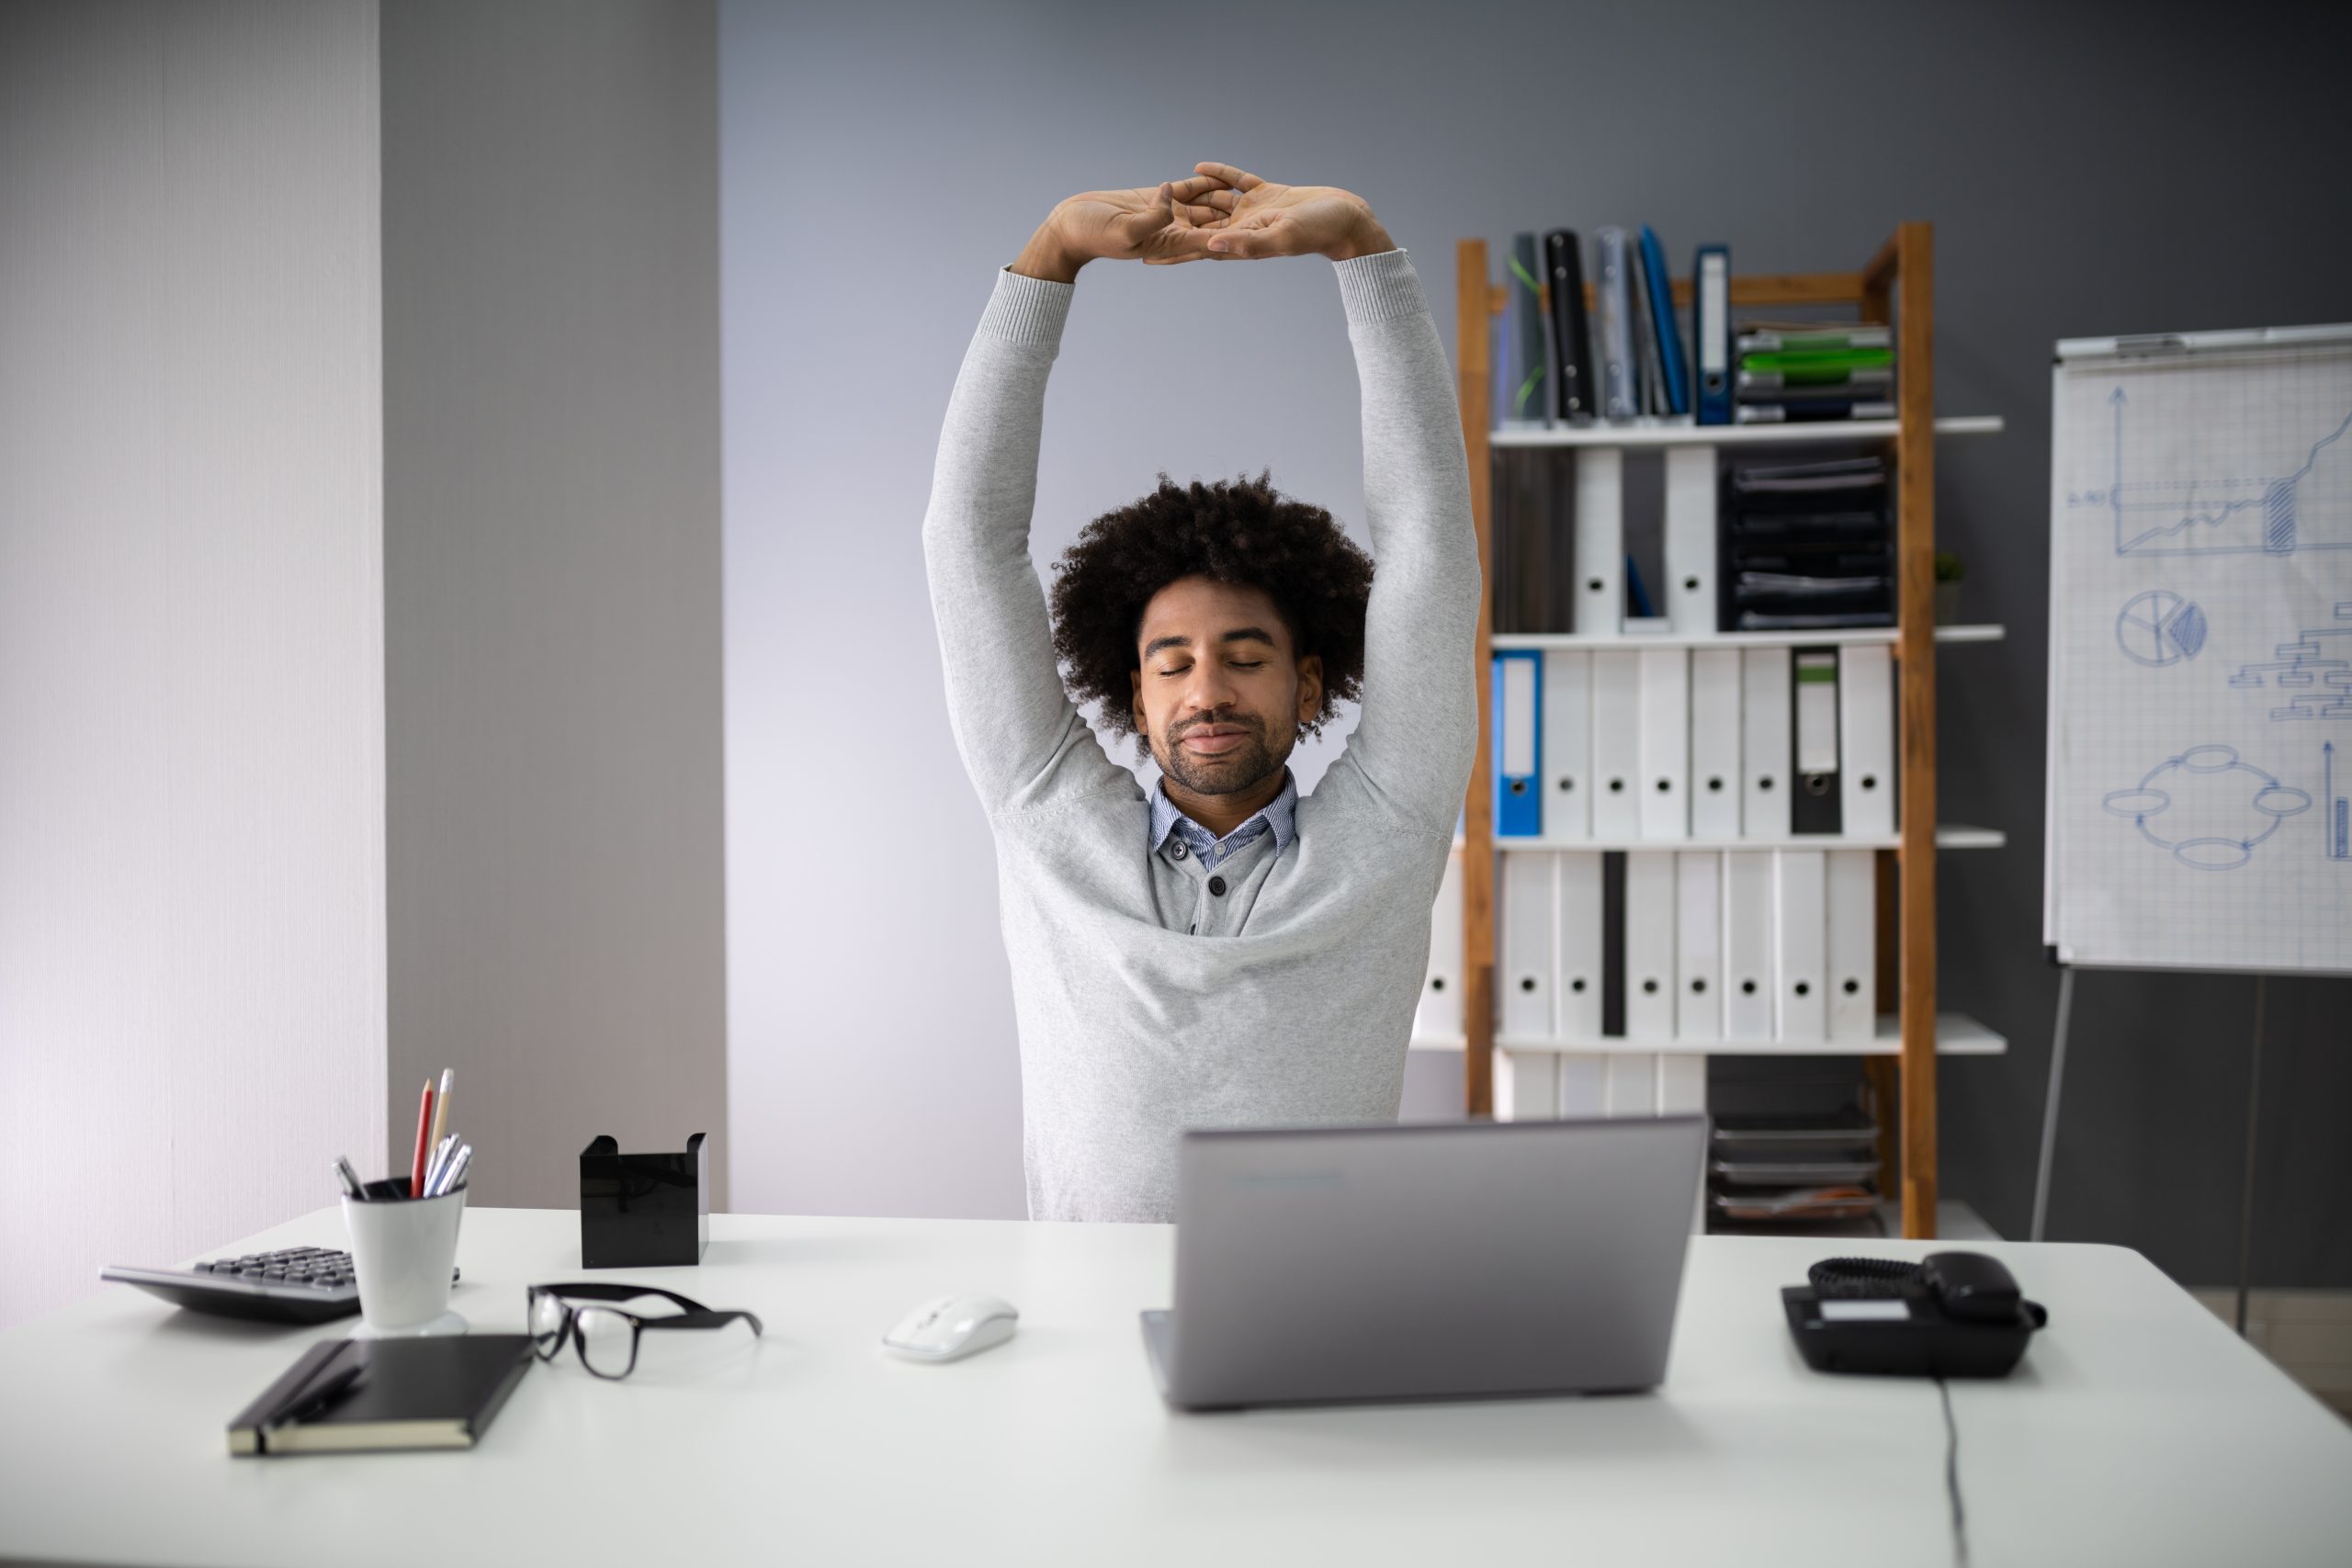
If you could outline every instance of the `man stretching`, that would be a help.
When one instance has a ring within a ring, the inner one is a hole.
[[[1285,186],[1206,162],[1184,181],[1064,200],[995,283],[945,414],[923,537],[956,741],[993,829],[1021,1046],[1028,1208],[1033,1218],[1159,1222],[1173,1217],[1177,1138],[1185,1127],[1394,1120],[1441,880],[1476,745],[1473,638],[1481,587],[1452,374],[1414,268],[1359,197],[1339,188]],[[1310,254],[1332,260],[1361,380],[1365,508],[1378,570],[1322,509],[1282,497],[1259,479],[1172,485],[1091,522],[1057,564],[1051,611],[1028,552],[1044,395],[1080,267],[1095,258],[1170,264]],[[1299,795],[1285,762],[1298,738],[1333,716],[1341,699],[1361,702],[1358,726],[1311,795]],[[1163,775],[1150,795],[1098,746],[1080,709],[1093,701],[1111,731],[1140,737]]]

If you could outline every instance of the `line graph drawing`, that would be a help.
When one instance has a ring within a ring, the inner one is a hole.
[[[2272,688],[2300,693],[2267,711],[2272,721],[2352,719],[2352,642],[2324,642],[2328,638],[2352,638],[2352,602],[2338,602],[2333,608],[2338,625],[2301,630],[2296,641],[2276,645],[2276,660],[2242,665],[2228,680],[2232,687],[2245,689]]]
[[[2101,801],[2106,812],[2132,821],[2146,841],[2168,851],[2178,863],[2199,870],[2229,870],[2246,864],[2255,848],[2274,834],[2283,819],[2311,808],[2311,794],[2284,784],[2268,773],[2241,761],[2232,747],[2211,744],[2189,748],[2150,769],[2134,788],[2109,792]]]
[[[2324,858],[2335,863],[2352,863],[2352,799],[2338,794],[2333,773],[2335,749],[2330,739],[2323,744]]]
[[[2131,660],[2144,666],[2162,667],[2194,659],[2205,645],[2209,628],[2202,607],[2168,590],[2155,590],[2139,593],[2124,604],[2116,620],[2116,637],[2120,649]]]
[[[2126,478],[2126,392],[2118,385],[2106,400],[2112,414],[2111,478],[2107,488],[2068,493],[2069,505],[2104,509],[2110,513],[2116,556],[2148,557],[2262,553],[2279,557],[2313,549],[2352,549],[2352,443],[2344,439],[2352,429],[2352,411],[2313,441],[2300,468],[2282,476],[2255,476],[2172,480],[2134,480]]]

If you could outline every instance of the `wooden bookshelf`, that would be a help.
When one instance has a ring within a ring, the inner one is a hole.
[[[1860,321],[1895,328],[1897,418],[1843,426],[1708,426],[1656,419],[1553,431],[1493,431],[1489,321],[1504,310],[1509,288],[1493,282],[1484,239],[1463,239],[1457,244],[1457,387],[1483,578],[1493,583],[1491,457],[1495,446],[1657,447],[1681,445],[1886,444],[1895,463],[1897,625],[1891,634],[1897,663],[1898,832],[1894,847],[1879,852],[1879,960],[1882,998],[1894,996],[1897,1009],[1875,1043],[1869,1081],[1885,1123],[1898,1128],[1883,1173],[1899,1190],[1905,1235],[1932,1238],[1938,1206],[1937,1060],[1939,1036],[1936,927],[1937,786],[1935,735],[1934,460],[1936,436],[1997,433],[1998,418],[1936,419],[1933,404],[1932,225],[1902,222],[1859,272],[1731,276],[1731,306],[1851,307]],[[1478,615],[1474,652],[1481,737],[1465,802],[1461,886],[1464,904],[1464,1092],[1469,1114],[1493,1114],[1497,957],[1488,669],[1495,645],[1490,592]],[[1676,303],[1690,303],[1690,279],[1674,281]],[[1590,640],[1559,633],[1544,640],[1587,646]],[[1642,1049],[1640,1042],[1605,1042],[1607,1049]],[[1951,1017],[1941,1025],[1951,1051]]]

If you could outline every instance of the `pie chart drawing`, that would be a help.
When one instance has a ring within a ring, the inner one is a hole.
[[[2120,649],[2132,660],[2147,667],[2163,667],[2196,658],[2206,643],[2209,626],[2200,606],[2168,590],[2155,590],[2138,594],[2125,604],[2116,620],[2116,637]]]

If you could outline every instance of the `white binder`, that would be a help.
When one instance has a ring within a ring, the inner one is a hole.
[[[1723,1038],[1724,1019],[1722,962],[1723,911],[1721,895],[1722,855],[1719,852],[1686,851],[1675,854],[1677,881],[1676,1038],[1684,1041],[1717,1041]]]
[[[1557,955],[1555,986],[1558,1036],[1569,1040],[1592,1041],[1601,1037],[1603,987],[1603,857],[1600,852],[1563,852],[1555,859]]]
[[[1685,635],[1715,633],[1718,626],[1716,501],[1717,495],[1716,453],[1712,446],[1668,447],[1665,461],[1664,543],[1668,611],[1671,631]]]
[[[1642,1053],[1616,1053],[1604,1058],[1604,1102],[1602,1114],[1611,1118],[1657,1115],[1657,1055]]]
[[[1772,854],[1765,852],[1729,852],[1723,856],[1724,1036],[1730,1040],[1760,1041],[1773,1037],[1772,993],[1774,905]]]
[[[1499,1032],[1507,1036],[1549,1039],[1554,1035],[1555,854],[1527,849],[1500,854],[1500,939],[1498,979]]]
[[[1743,775],[1742,837],[1779,840],[1791,836],[1791,653],[1787,647],[1743,649],[1742,745]]]
[[[1559,1114],[1557,1056],[1549,1051],[1496,1051],[1493,1055],[1492,1102],[1496,1121],[1526,1121],[1556,1119]]]
[[[1676,854],[1665,852],[1637,851],[1625,855],[1623,953],[1625,1037],[1632,1042],[1671,1041],[1675,1035]]]
[[[1706,1111],[1706,1056],[1697,1054],[1661,1054],[1657,1059],[1657,1113],[1662,1115],[1701,1114]]]
[[[1580,1119],[1599,1118],[1607,1115],[1607,1066],[1611,1057],[1598,1054],[1569,1054],[1559,1056],[1560,1115],[1565,1118]]]
[[[1591,728],[1591,653],[1583,649],[1555,649],[1545,651],[1543,683],[1544,784],[1542,815],[1544,836],[1548,840],[1583,840],[1590,837],[1591,784],[1588,763]]]
[[[1592,776],[1592,837],[1601,840],[1621,841],[1641,837],[1641,816],[1637,787],[1640,760],[1637,738],[1641,713],[1639,681],[1641,654],[1634,650],[1594,650],[1593,654],[1589,773]]]
[[[1577,634],[1615,636],[1623,632],[1623,452],[1614,447],[1584,447],[1576,453],[1574,561],[1577,577],[1573,626]]]
[[[1639,782],[1641,836],[1645,839],[1673,840],[1689,838],[1690,651],[1679,647],[1639,650],[1640,728],[1638,748],[1641,768]]]
[[[1690,833],[1693,838],[1710,840],[1736,839],[1740,835],[1742,816],[1741,728],[1741,649],[1718,648],[1695,649],[1690,654]]]
[[[1451,852],[1432,911],[1429,964],[1413,1028],[1416,1038],[1433,1043],[1460,1038],[1464,1034],[1463,987],[1464,928],[1461,881],[1461,850]]]
[[[1851,836],[1889,836],[1896,830],[1893,738],[1894,708],[1891,645],[1853,643],[1839,648],[1838,716],[1842,832]]]
[[[1824,977],[1826,932],[1824,852],[1817,850],[1780,851],[1774,854],[1774,924],[1775,1038],[1783,1042],[1810,1043],[1826,1039],[1826,1021]]]
[[[1840,850],[1826,852],[1826,1039],[1842,1042],[1868,1042],[1873,1037],[1875,1023],[1876,852],[1866,850]]]

